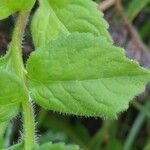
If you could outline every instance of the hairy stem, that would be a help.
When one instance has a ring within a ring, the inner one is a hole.
[[[22,104],[23,109],[24,123],[24,134],[25,138],[24,136],[25,140],[25,150],[30,150],[33,146],[35,142],[35,130],[34,119],[34,115],[31,103],[29,102],[31,101],[24,101]]]
[[[22,40],[24,33],[24,32],[27,22],[28,17],[30,13],[28,12],[23,12],[25,11],[21,12],[20,13],[18,17],[18,20],[17,20],[13,35],[11,45],[11,50],[12,62],[14,69],[15,67],[15,72],[19,77],[20,79],[21,77],[22,81],[25,81],[25,77],[24,72],[25,72],[22,56]]]
[[[30,12],[24,11],[23,11],[19,13],[18,20],[17,20],[13,35],[11,45],[11,51],[12,63],[14,70],[16,74],[22,81],[25,86],[26,81],[25,76],[25,70],[22,57],[22,40],[24,33],[24,32]],[[23,113],[24,132],[24,136],[25,150],[30,150],[32,147],[35,141],[35,137],[34,133],[35,133],[34,119],[34,115],[33,111],[32,106],[29,100],[29,96],[27,96],[22,103]]]

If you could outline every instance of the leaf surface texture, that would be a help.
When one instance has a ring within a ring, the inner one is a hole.
[[[43,0],[40,2],[40,6],[34,16],[32,20],[31,28],[32,30],[33,39],[35,47],[40,47],[47,44],[50,40],[57,38],[58,35],[61,34],[69,34],[69,32],[66,28],[60,21],[53,10],[50,6],[47,0]],[[41,22],[42,19],[42,24]]]
[[[107,30],[109,26],[103,17],[103,13],[97,10],[96,5],[97,4],[90,0],[60,0],[62,1],[54,0],[40,0],[40,5],[38,9],[34,15],[32,20],[31,29],[34,43],[36,48],[39,47],[45,46],[50,40],[55,39],[58,35],[62,34],[66,34],[66,35],[70,32],[77,32],[86,33],[86,32],[94,34],[96,36],[102,36],[106,38],[110,43],[112,43],[112,39]]]
[[[138,66],[138,64],[124,57],[123,53],[123,49],[110,45],[106,40],[101,37],[96,37],[91,34],[79,33],[74,33],[67,36],[61,36],[56,40],[49,43],[46,47],[38,49],[37,51],[33,52],[28,61],[27,66],[28,76],[30,80],[30,86],[31,94],[34,100],[39,104],[44,107],[52,110],[71,114],[87,116],[99,116],[110,117],[114,118],[120,112],[128,108],[128,104],[131,99],[137,94],[144,91],[145,84],[149,80],[150,76],[149,71],[146,70]]]
[[[112,42],[112,40],[107,30],[109,26],[103,17],[103,13],[97,10],[97,4],[91,0],[60,0],[62,1],[54,0],[48,0],[51,6],[60,20],[66,27],[70,32],[83,32],[87,33],[88,32],[92,33],[97,36],[103,36],[110,42]]]

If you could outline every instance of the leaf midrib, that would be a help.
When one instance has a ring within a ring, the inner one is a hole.
[[[76,80],[63,80],[49,81],[44,81],[36,80],[29,77],[31,76],[28,76],[29,80],[34,82],[41,83],[46,83],[44,84],[53,83],[59,83],[64,82],[62,83],[76,82],[86,82],[98,80],[104,79],[108,80],[106,79],[110,79],[115,78],[113,79],[118,78],[116,79],[120,78],[118,79],[122,78],[120,79],[133,78],[137,78],[135,77],[141,78],[139,77],[143,78],[143,76],[144,76],[148,77],[148,75],[150,80],[150,74],[148,71],[146,75],[146,73],[144,74],[142,74],[129,76],[122,75],[124,76],[118,76],[104,77],[90,79],[86,79]]]

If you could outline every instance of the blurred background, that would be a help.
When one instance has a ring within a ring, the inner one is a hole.
[[[45,141],[62,142],[76,144],[80,145],[80,147],[86,150],[150,150],[150,84],[146,85],[145,92],[135,96],[135,98],[131,101],[129,109],[125,112],[119,114],[118,119],[114,120],[107,120],[99,118],[91,118],[71,116],[67,116],[64,114],[55,113],[51,111],[47,111],[36,105],[35,106],[35,116],[37,124],[37,139],[41,144],[47,142]],[[98,4],[96,9],[103,11],[105,19],[109,22],[110,26],[109,30],[114,40],[114,44],[125,48],[125,53],[128,58],[134,59],[138,61],[140,65],[146,68],[150,68],[150,0],[94,0]],[[8,45],[11,40],[12,31],[16,20],[16,15],[11,16],[7,19],[0,21],[0,55],[5,54]],[[21,137],[22,123],[20,114],[14,119],[10,122],[6,135],[9,140],[4,142],[7,147],[8,146],[13,144]],[[26,30],[26,34],[23,42],[23,55],[24,61],[26,61],[30,53],[34,50],[34,46],[32,44],[31,34],[28,26]],[[33,10],[33,14],[36,9],[38,5],[38,3]]]

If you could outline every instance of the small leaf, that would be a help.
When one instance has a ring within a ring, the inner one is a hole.
[[[54,39],[60,34],[68,34],[69,32],[65,27],[59,20],[55,14],[47,1],[48,0],[43,0],[40,2],[40,6],[36,12],[32,20],[32,22],[31,26],[33,38],[35,47],[39,47],[47,44],[50,40]],[[42,24],[41,22],[42,19]]]
[[[88,32],[92,33],[97,36],[104,36],[108,41],[112,43],[112,39],[109,34],[107,30],[109,26],[105,20],[103,18],[103,13],[97,10],[97,4],[91,0],[60,0],[62,1],[54,0],[48,0],[51,6],[55,12],[59,19],[65,26],[70,32],[83,32],[87,33]]]
[[[51,42],[45,47],[41,48],[34,52],[33,52],[28,61],[27,66],[28,76],[30,80],[30,88],[32,95],[33,99],[40,105],[44,107],[52,110],[71,114],[87,116],[96,116],[115,117],[120,112],[128,108],[128,104],[131,99],[137,94],[144,91],[145,84],[147,83],[150,78],[150,74],[149,71],[139,67],[138,64],[128,59],[123,56],[123,49],[110,45],[106,40],[101,37],[96,37],[91,34],[79,33],[74,33],[68,36],[61,36],[56,40]]]
[[[50,143],[45,143],[47,144],[44,144],[40,146],[36,145],[32,150],[79,150],[79,147],[78,146],[70,145],[66,145],[63,143],[54,144]]]
[[[18,11],[23,10],[30,10],[34,4],[35,2],[35,0],[18,0],[20,1],[16,0],[0,0],[0,20],[3,19],[7,18],[8,16]]]
[[[10,73],[4,70],[0,70],[0,90],[1,88],[0,93],[0,105],[7,105],[15,103],[18,103],[22,101],[23,100],[27,99],[28,95],[27,91],[25,87],[22,83],[17,76],[12,73]]]

